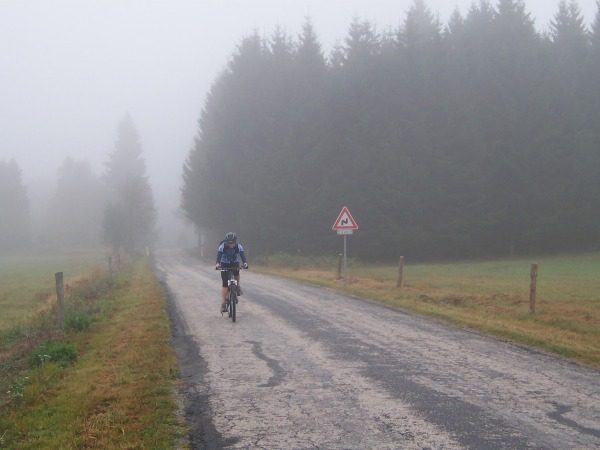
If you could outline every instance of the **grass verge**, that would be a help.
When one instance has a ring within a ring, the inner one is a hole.
[[[35,320],[37,313],[49,307],[50,300],[55,292],[55,286],[54,273],[62,271],[68,279],[67,284],[92,271],[100,265],[104,263],[101,256],[96,253],[79,252],[56,256],[44,255],[24,255],[0,256],[0,312],[0,333],[6,333],[18,327],[26,327],[31,320]]]
[[[32,349],[18,350],[1,361],[0,374],[9,385],[0,395],[0,448],[23,449],[108,448],[131,449],[147,448],[158,449],[174,448],[184,429],[177,418],[173,393],[176,382],[176,360],[170,341],[170,331],[163,293],[145,260],[140,260],[121,272],[113,281],[98,275],[84,283],[69,299],[70,325],[65,332],[47,331],[44,340]],[[12,348],[22,345],[19,341],[12,344]]]
[[[370,299],[424,315],[428,315],[489,334],[563,355],[585,364],[600,368],[600,267],[600,253],[539,258],[536,315],[529,314],[529,275],[530,259],[426,264],[406,264],[404,272],[404,283],[402,289],[396,288],[397,267],[360,263],[353,260],[349,267],[349,280],[345,285],[336,279],[337,260],[320,258],[313,260],[305,257],[299,258],[282,255],[274,256],[254,267],[261,271],[331,288],[360,297]]]

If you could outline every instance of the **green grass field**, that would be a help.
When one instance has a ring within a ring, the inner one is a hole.
[[[419,313],[436,317],[476,330],[564,355],[600,368],[600,252],[579,255],[490,261],[479,261],[427,264],[406,264],[404,272],[404,285],[402,289],[396,289],[397,267],[352,262],[349,267],[349,282],[345,285],[336,279],[336,261],[320,259],[313,263],[308,259],[296,259],[282,256],[270,258],[267,266],[262,266],[261,270],[329,287]],[[536,315],[529,314],[530,262],[539,262]]]
[[[173,449],[183,436],[184,427],[177,415],[173,396],[177,380],[177,363],[170,339],[170,330],[164,295],[146,260],[141,259],[127,265],[112,278],[97,270],[83,277],[85,264],[69,259],[20,261],[23,274],[11,264],[12,276],[3,275],[12,285],[12,299],[28,299],[27,295],[45,287],[44,275],[49,267],[70,267],[80,275],[65,302],[67,319],[65,332],[57,329],[55,320],[36,320],[31,326],[37,333],[0,343],[0,448],[23,449],[104,448],[132,448]],[[31,301],[28,307],[22,306],[20,314],[28,315],[27,311],[39,305]],[[31,285],[19,291],[18,286],[26,286],[30,280]],[[34,273],[43,274],[39,278],[33,277]],[[91,269],[96,266],[89,260]]]
[[[25,323],[29,320],[41,309],[45,307],[49,296],[55,294],[55,284],[54,273],[63,271],[66,283],[103,265],[103,258],[101,254],[83,253],[73,253],[57,256],[0,256],[0,333],[8,329]]]

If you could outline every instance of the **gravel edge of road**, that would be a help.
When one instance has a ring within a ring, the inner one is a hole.
[[[207,371],[207,364],[201,355],[198,345],[190,334],[186,332],[186,324],[176,304],[174,296],[166,281],[166,275],[157,267],[156,262],[152,260],[152,269],[165,295],[167,312],[169,318],[171,331],[171,341],[176,352],[178,363],[178,376],[179,382],[176,394],[177,398],[176,402],[180,409],[177,414],[185,419],[185,423],[187,427],[187,434],[181,447],[196,450],[209,450],[222,448],[225,444],[212,419],[213,415],[209,402],[209,394],[205,392],[199,392],[195,386],[205,385],[202,381]]]

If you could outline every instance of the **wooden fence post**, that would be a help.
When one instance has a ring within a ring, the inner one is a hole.
[[[112,278],[113,276],[113,271],[112,256],[108,256],[108,261],[109,277]]]
[[[399,261],[398,272],[398,276],[396,286],[398,288],[402,288],[403,282],[403,278],[404,260],[404,256],[400,256]]]
[[[342,268],[343,254],[339,252],[338,257],[337,278],[335,279],[340,280],[342,279]]]
[[[55,273],[56,289],[57,294],[58,316],[58,320],[60,328],[64,329],[65,322],[64,311],[64,287],[63,272]]]
[[[538,273],[538,263],[532,263],[531,265],[530,278],[531,276],[530,291],[530,299],[529,310],[530,314],[535,314],[536,300],[537,277]]]

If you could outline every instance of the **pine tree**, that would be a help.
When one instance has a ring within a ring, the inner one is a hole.
[[[326,69],[326,63],[321,45],[319,42],[310,18],[306,18],[302,27],[302,31],[298,38],[298,42],[295,56],[297,68],[303,70],[303,75],[312,78],[322,78]],[[300,76],[301,79],[305,77]]]
[[[591,60],[593,65],[592,70],[596,70],[596,75],[600,69],[600,0],[597,3],[597,10],[594,21],[592,27],[590,38],[591,44]]]
[[[23,184],[20,168],[14,160],[7,161],[0,161],[0,251],[17,250],[25,248],[29,242],[29,206],[26,188]]]
[[[359,21],[356,17],[351,24],[348,34],[345,40],[345,61],[347,67],[357,67],[362,68],[369,65],[375,57],[379,54],[380,48],[380,39],[375,29],[371,23],[367,21]]]
[[[449,44],[446,51],[453,52],[464,46],[465,21],[458,8],[456,8],[450,17],[448,24],[445,29],[444,41]]]
[[[600,177],[600,76],[597,75],[600,73],[600,0],[597,3],[597,11],[592,25],[590,38],[591,44],[590,48],[589,63],[587,64],[586,91],[589,104],[588,112],[587,116],[588,120],[586,129],[589,134],[589,143],[587,147],[589,157],[586,161],[590,175],[589,180],[595,180],[588,184],[587,189],[590,201],[587,203],[590,207],[589,222],[593,224],[600,224],[600,184],[596,182]],[[590,240],[596,245],[596,248],[600,248],[600,231],[596,225],[592,225],[590,230],[586,230]]]
[[[125,251],[132,253],[141,251],[145,248],[153,244],[156,215],[152,191],[146,173],[145,163],[142,157],[142,149],[137,131],[131,118],[128,114],[120,123],[117,132],[117,139],[114,152],[110,154],[106,167],[105,181],[110,193],[109,205],[106,209],[103,223],[105,240],[116,249],[123,247]]]
[[[48,214],[48,233],[53,242],[63,247],[72,248],[92,247],[100,243],[103,206],[105,199],[104,190],[101,182],[93,172],[88,161],[76,161],[68,157],[59,169],[55,191],[50,203]]]
[[[584,19],[576,2],[571,0],[568,4],[566,0],[562,0],[559,4],[559,8],[551,24],[551,36],[556,56],[560,58],[564,64],[574,67],[583,65],[587,56],[589,41],[589,35],[584,23]]]
[[[416,57],[420,51],[430,51],[440,45],[441,35],[441,26],[439,21],[431,12],[423,0],[415,0],[409,9],[402,29],[399,35],[399,39],[401,43],[406,50],[409,57]]]
[[[261,226],[269,219],[269,203],[259,201],[262,195],[269,192],[264,189],[272,171],[270,158],[274,147],[271,136],[273,130],[272,67],[272,53],[256,32],[241,41],[228,65],[212,86],[200,118],[198,134],[184,166],[184,184],[182,190],[182,208],[187,218],[199,229],[219,231],[234,229],[245,237],[245,242],[250,242],[263,234],[268,234],[268,229]]]

